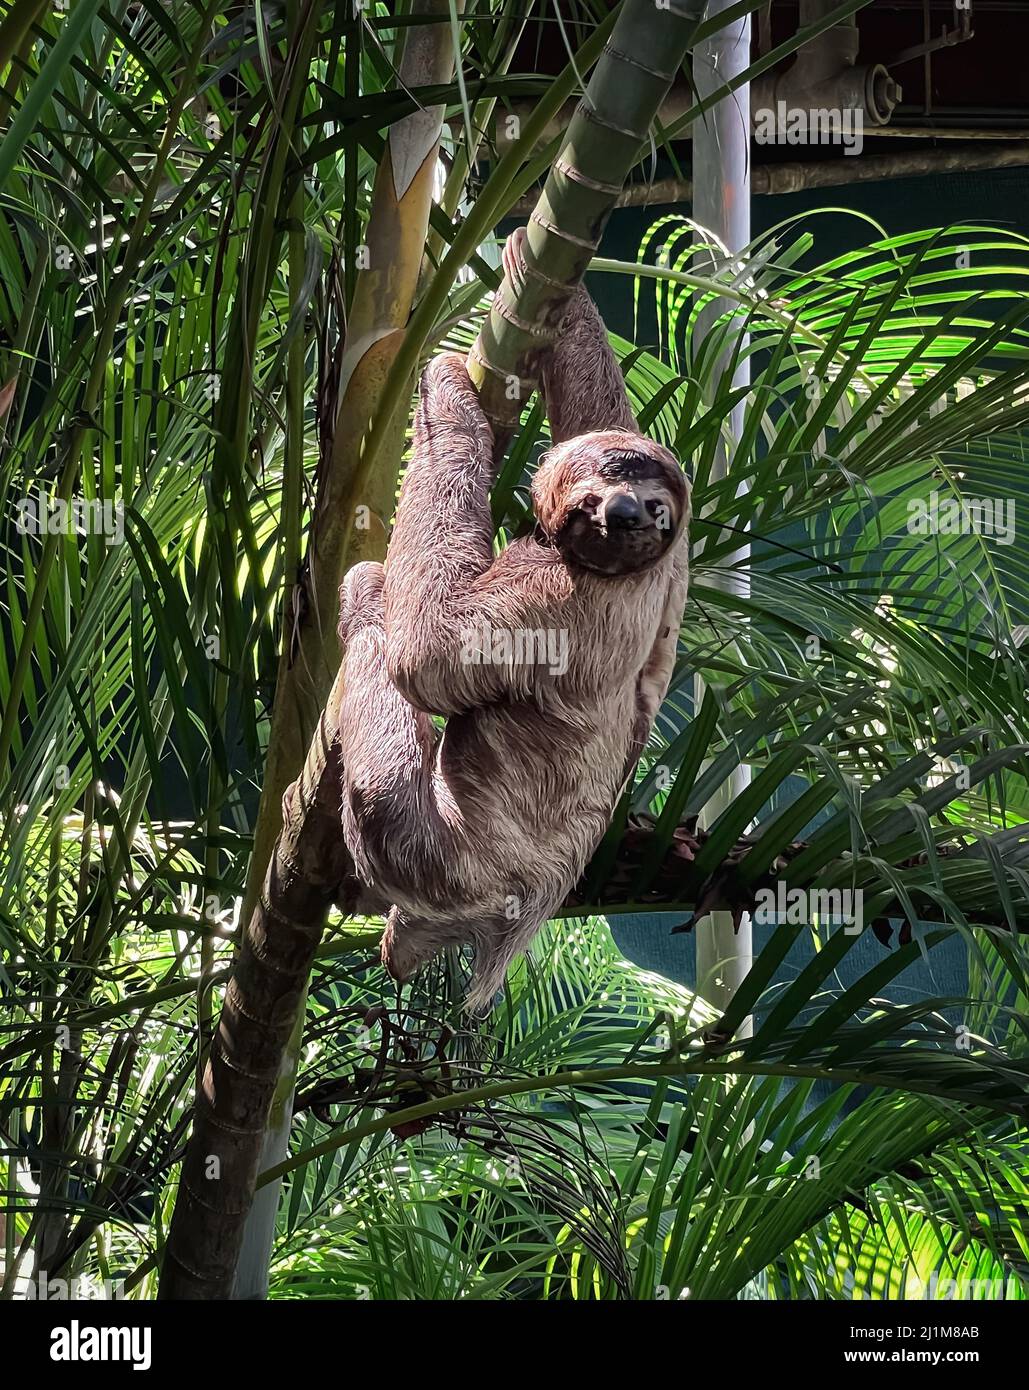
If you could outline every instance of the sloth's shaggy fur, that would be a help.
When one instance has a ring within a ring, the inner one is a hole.
[[[344,777],[342,813],[345,838],[362,881],[389,910],[382,959],[396,979],[406,980],[445,945],[472,943],[476,956],[468,1008],[488,1007],[512,960],[560,905],[588,862],[647,737],[670,680],[687,583],[688,485],[674,456],[638,433],[600,317],[581,290],[543,375],[555,444],[539,466],[532,489],[537,531],[493,556],[491,502],[493,437],[461,357],[437,356],[422,377],[414,443],[385,566],[364,563],[349,573],[341,593],[340,633],[346,666],[341,725]],[[559,633],[562,663],[527,662],[523,643],[492,651],[488,661],[469,660],[469,633]],[[445,732],[438,731],[429,714],[447,716]]]

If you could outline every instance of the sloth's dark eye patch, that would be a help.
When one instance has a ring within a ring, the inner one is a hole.
[[[599,506],[600,500],[599,496],[590,492],[582,499],[581,506],[588,509],[594,509]]]
[[[607,480],[660,480],[666,478],[666,467],[657,460],[645,454],[620,454],[605,459],[598,471],[600,476]]]

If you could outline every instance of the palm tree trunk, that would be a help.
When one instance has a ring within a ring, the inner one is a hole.
[[[320,474],[301,597],[287,574],[291,594],[282,631],[295,637],[283,641],[261,799],[241,920],[249,922],[198,1100],[183,1182],[175,1209],[161,1282],[162,1298],[220,1298],[229,1296],[253,1186],[265,1146],[266,1121],[276,1095],[285,1116],[291,1090],[289,1068],[283,1068],[325,916],[349,867],[335,815],[335,845],[320,813],[309,817],[302,808],[284,825],[283,794],[302,766],[301,783],[324,789],[331,806],[333,777],[338,779],[330,692],[339,661],[336,622],[339,583],[350,562],[383,558],[402,442],[402,425],[394,449],[397,468],[380,470],[358,499],[347,498],[367,419],[373,415],[409,316],[424,252],[442,113],[419,110],[392,127],[376,178],[362,261],[349,311],[331,455]],[[397,70],[401,86],[443,85],[452,76],[454,59],[449,0],[415,0],[412,12],[438,16],[440,23],[411,26]],[[302,989],[291,988],[278,1005],[288,1016],[281,1027],[240,998],[241,981],[252,983],[265,1004],[276,995],[271,970],[294,971]],[[251,1058],[253,1048],[269,1059],[269,1070],[254,1071],[228,1094],[226,1056]],[[298,924],[302,936],[286,961],[254,956],[255,939],[288,948],[288,926]],[[234,1214],[228,1219],[211,1221],[205,1203]],[[247,1136],[225,1131],[224,1125],[246,1122]],[[295,900],[288,912],[278,898],[284,891]],[[288,1134],[288,1121],[277,1128],[279,1139]],[[252,1297],[257,1284],[248,1276],[247,1291]]]
[[[329,697],[302,774],[284,802],[285,818],[258,902],[234,965],[195,1109],[193,1130],[184,1161],[164,1259],[159,1298],[226,1299],[230,1293],[246,1219],[251,1204],[265,1129],[284,1054],[295,1025],[328,908],[337,896],[349,863],[340,832],[338,804],[339,766],[333,753],[339,701]]]
[[[355,450],[402,337],[418,274],[414,264],[407,305],[384,269],[375,313],[363,320],[352,311],[344,369],[360,403],[349,439],[342,409],[330,468],[321,485],[311,544],[318,566],[311,592],[315,607],[298,652],[280,670],[269,759],[243,920],[249,923],[229,986],[197,1105],[163,1264],[160,1298],[228,1298],[255,1185],[267,1119],[329,905],[339,896],[350,867],[339,833],[337,718],[341,690],[338,670],[298,781],[286,795],[281,833],[275,821],[279,788],[292,773],[290,737],[312,697],[301,685],[308,679],[318,694],[338,662],[334,636],[336,591],[343,564],[383,551],[394,479],[359,499],[372,511],[367,554],[354,547],[352,477]],[[524,329],[495,311],[479,352],[487,410],[514,424],[518,414],[505,404],[508,368],[527,384],[538,372],[540,347],[589,262],[617,196],[697,25],[674,0],[659,8],[650,0],[627,0],[541,199],[530,245],[535,258],[545,254],[552,283],[541,296],[536,281],[512,311]],[[414,212],[402,210],[389,151],[378,177],[373,218],[384,217],[383,245],[410,252]],[[417,245],[424,246],[435,142],[403,194],[425,208]],[[262,860],[271,851],[261,893],[254,892]],[[432,35],[443,26],[419,26]]]
[[[283,642],[263,786],[241,920],[251,919],[267,865],[282,827],[281,806],[284,791],[296,775],[337,668],[336,609],[340,579],[351,563],[384,557],[403,438],[398,428],[389,455],[391,465],[378,471],[356,498],[348,495],[366,421],[374,414],[411,309],[423,261],[443,111],[438,108],[416,111],[391,127],[376,179],[366,237],[364,267],[355,276],[355,293],[349,308],[331,456],[322,463],[300,602],[294,594],[284,631],[297,633],[295,643]],[[411,13],[438,17],[439,23],[410,27],[398,67],[399,86],[442,85],[452,78],[454,64],[449,0],[416,0]],[[262,1190],[249,1218],[233,1297],[251,1300],[264,1297],[279,1188],[277,1183]],[[283,1059],[259,1160],[260,1171],[285,1158],[292,1115],[292,1098],[304,1008],[301,1002],[297,1024]],[[291,586],[296,572],[287,567],[287,581]],[[361,32],[357,21],[351,40]]]

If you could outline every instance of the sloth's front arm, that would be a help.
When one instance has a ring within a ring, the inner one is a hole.
[[[386,564],[384,591],[387,669],[395,685],[411,704],[425,712],[450,715],[489,704],[511,693],[511,668],[469,658],[496,631],[535,630],[552,622],[551,597],[546,582],[522,585],[502,566],[505,582],[493,582],[493,526],[489,492],[493,479],[493,436],[462,357],[449,353],[437,356],[426,369],[421,382],[411,461],[402,487]]]

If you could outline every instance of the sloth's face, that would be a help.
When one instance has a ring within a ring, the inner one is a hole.
[[[567,561],[601,575],[616,576],[638,572],[657,564],[679,534],[688,504],[685,480],[671,455],[651,442],[629,436],[588,436],[559,448],[570,456],[554,458],[556,476],[551,481],[551,526],[540,520]],[[598,448],[601,439],[612,439],[612,443]],[[538,502],[549,500],[540,494]]]

